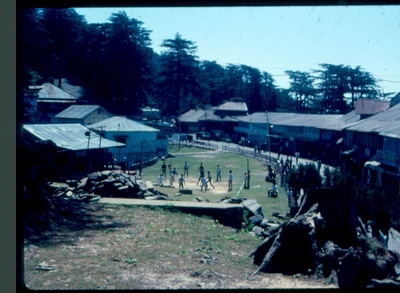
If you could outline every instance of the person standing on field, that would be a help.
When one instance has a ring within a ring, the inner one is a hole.
[[[296,161],[296,165],[298,165],[298,160],[300,155],[299,152],[296,152],[295,155]]]
[[[232,171],[232,170],[229,171],[228,184],[228,191],[232,191],[233,189],[233,176],[234,178]]]
[[[172,172],[170,172],[170,181],[169,179],[170,185],[173,185],[174,180],[174,176]]]
[[[216,169],[216,181],[221,181],[221,169],[219,164]]]
[[[184,168],[184,176],[188,177],[188,171],[190,167],[188,163],[186,162],[185,161]]]
[[[164,177],[166,177],[166,171],[167,167],[164,161],[161,167],[161,175]]]
[[[203,191],[203,186],[205,190],[206,193],[208,188],[207,183],[207,181],[205,177],[203,177],[205,176],[201,177],[201,191]]]
[[[246,189],[250,189],[250,170],[248,170],[247,175],[247,184]]]
[[[213,184],[212,183],[212,177],[210,173],[210,171],[208,171],[208,179],[207,183],[208,183],[214,188],[215,188]]]
[[[183,189],[184,187],[185,184],[186,186],[184,176],[182,173],[181,176],[178,180],[179,182],[179,189]]]
[[[201,178],[205,177],[204,176],[204,167],[202,163],[200,163],[200,165],[198,169],[199,173],[200,171],[200,176],[198,180],[197,184],[200,182]]]
[[[288,204],[290,208],[290,216],[293,218],[296,214],[298,210],[297,204],[296,197],[292,189],[292,187],[290,187],[287,193],[288,200]]]

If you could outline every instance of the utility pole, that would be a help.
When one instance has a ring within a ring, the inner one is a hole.
[[[121,154],[121,147],[118,147],[118,152],[119,152],[118,157],[118,161],[120,164],[121,160],[120,158]],[[117,143],[119,139],[119,133],[120,123],[118,123],[117,136],[118,140],[117,138]]]
[[[268,145],[269,155],[269,159],[270,163],[272,162],[271,157],[271,138],[270,140],[271,132],[273,127],[274,126],[269,124],[268,112],[266,110],[266,118],[268,130],[268,135],[267,133],[268,139]]]
[[[92,169],[92,163],[91,152],[89,148],[90,144],[91,129],[90,131],[90,129],[84,133],[86,134],[84,135],[88,136],[87,153],[89,166],[89,170],[91,173]]]
[[[272,162],[271,157],[271,134],[273,127],[273,125],[269,125],[268,137],[269,153],[269,157],[270,163]]]

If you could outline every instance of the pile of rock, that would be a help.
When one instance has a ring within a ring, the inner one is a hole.
[[[115,171],[105,170],[107,171],[94,172],[79,180],[68,180],[64,183],[56,182],[52,182],[48,184],[52,191],[53,196],[68,199],[88,201],[96,201],[103,197],[136,198],[154,199],[169,200],[168,195],[157,190],[155,190],[151,182],[142,180],[135,172],[131,174]]]
[[[256,236],[263,238],[270,235],[281,225],[277,220],[265,218],[262,211],[262,206],[254,199],[234,197],[225,196],[212,202],[218,203],[229,204],[242,204],[245,212],[243,214],[243,221],[241,224],[241,228],[250,230],[251,229],[250,233]],[[290,218],[283,216],[277,213],[272,214],[274,217],[285,221]],[[198,197],[192,200],[198,202],[208,202],[208,200]]]

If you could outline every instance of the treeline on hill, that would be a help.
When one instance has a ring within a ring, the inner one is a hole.
[[[229,64],[224,67],[214,61],[200,60],[196,54],[197,47],[194,41],[185,39],[178,33],[170,39],[165,39],[161,45],[165,50],[158,54],[151,48],[151,30],[144,28],[144,23],[128,16],[124,11],[111,14],[109,19],[111,23],[88,24],[84,17],[71,8],[57,9],[45,9],[34,8],[23,10],[19,16],[18,37],[19,63],[22,73],[19,85],[21,86],[19,98],[26,98],[29,94],[25,89],[30,85],[41,84],[48,81],[56,83],[66,77],[70,83],[82,86],[86,91],[87,98],[104,107],[114,114],[131,116],[141,107],[147,106],[159,108],[164,116],[175,116],[193,108],[215,106],[234,97],[240,97],[248,106],[250,113],[258,111],[281,111],[303,113],[345,113],[353,109],[357,98],[371,98],[378,99],[384,97],[373,76],[358,66],[354,68],[342,65],[318,64],[322,68],[311,72],[285,71],[291,81],[289,89],[278,88],[271,74],[249,66]]]

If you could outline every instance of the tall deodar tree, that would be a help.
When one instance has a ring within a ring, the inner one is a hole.
[[[177,33],[174,39],[168,39],[164,40],[161,46],[167,49],[163,53],[162,51],[160,58],[161,64],[160,79],[159,84],[160,94],[159,104],[167,115],[178,115],[192,106],[198,104],[198,99],[197,95],[199,88],[199,84],[198,80],[199,74],[199,63],[198,58],[195,54],[197,50],[197,47],[193,41],[183,39],[179,33]]]
[[[130,19],[123,10],[122,12],[114,13],[110,16],[111,25],[107,26],[106,33],[107,39],[105,45],[105,49],[104,59],[105,67],[109,73],[109,85],[111,89],[111,97],[115,106],[113,110],[116,113],[122,113],[128,111],[130,115],[146,103],[147,96],[151,90],[153,71],[151,63],[153,52],[150,47],[151,41],[149,36],[150,31],[142,27],[143,23],[135,19]]]
[[[313,85],[315,79],[310,73],[297,71],[291,71],[289,70],[284,72],[290,77],[290,84],[289,93],[293,98],[296,105],[296,113],[304,113],[311,112],[313,107],[313,101],[316,91]]]

